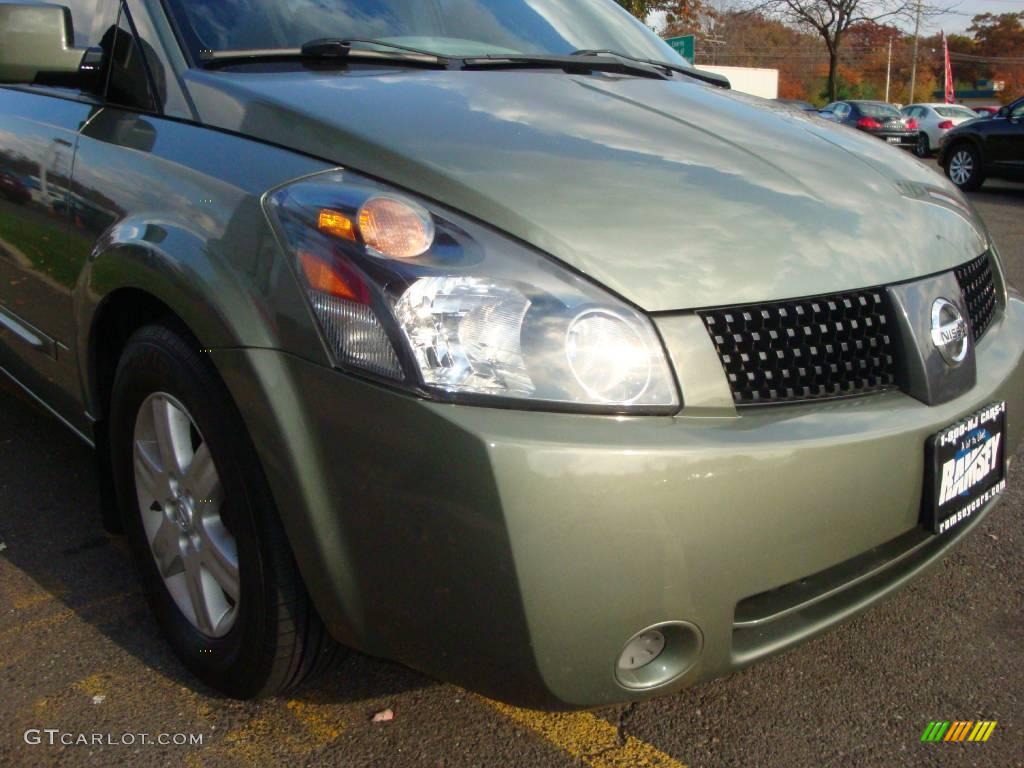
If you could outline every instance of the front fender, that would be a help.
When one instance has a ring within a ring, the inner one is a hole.
[[[283,349],[315,361],[326,362],[325,353],[310,319],[307,302],[272,233],[256,199],[251,198],[235,210],[221,238],[212,239],[195,222],[166,217],[138,215],[121,220],[104,233],[89,259],[77,288],[74,307],[79,334],[76,343],[83,376],[83,390],[89,412],[98,416],[101,400],[97,390],[96,361],[97,327],[102,314],[127,291],[141,292],[166,306],[188,327],[204,349],[252,348]]]

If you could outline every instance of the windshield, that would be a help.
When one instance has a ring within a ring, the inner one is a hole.
[[[861,103],[858,108],[865,116],[877,119],[884,119],[901,118],[901,113],[894,107],[888,104],[876,103]]]
[[[973,118],[977,116],[975,112],[963,107],[953,106],[951,107],[936,107],[935,110],[940,116],[950,118]]]
[[[609,49],[639,58],[654,59],[682,67],[689,64],[650,30],[612,0],[165,0],[195,60],[203,50],[294,49],[317,38],[373,38],[451,57],[525,54],[568,55],[579,49]]]

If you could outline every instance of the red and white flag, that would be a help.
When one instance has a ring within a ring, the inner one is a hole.
[[[945,102],[949,104],[955,103],[955,92],[948,41],[943,31],[942,35],[943,43],[945,69],[944,86]]]

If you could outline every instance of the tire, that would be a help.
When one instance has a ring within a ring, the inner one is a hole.
[[[288,691],[328,667],[339,654],[339,647],[328,635],[307,594],[285,536],[255,450],[240,415],[210,361],[185,331],[155,324],[138,330],[129,340],[120,359],[113,386],[110,417],[110,446],[116,491],[123,522],[149,604],[170,646],[188,669],[205,684],[234,698],[247,699],[276,695]]]
[[[930,144],[930,140],[926,132],[921,132],[918,136],[914,149],[914,153],[918,158],[926,159],[930,157],[932,153]]]
[[[979,155],[976,149],[969,144],[958,144],[950,150],[945,170],[947,176],[956,186],[965,191],[974,191],[980,188],[984,182],[984,176]]]

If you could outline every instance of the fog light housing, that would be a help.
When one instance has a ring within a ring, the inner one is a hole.
[[[692,669],[697,662],[703,649],[703,635],[696,625],[683,621],[674,621],[659,624],[643,629],[627,641],[616,664],[615,675],[617,683],[625,688],[633,690],[649,690],[673,683]]]

